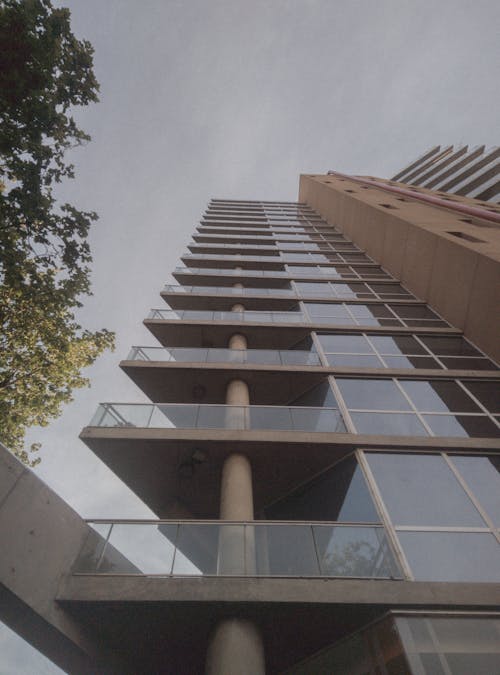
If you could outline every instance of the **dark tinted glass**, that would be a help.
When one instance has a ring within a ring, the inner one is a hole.
[[[423,347],[411,336],[385,336],[375,335],[370,337],[372,342],[376,348],[381,354],[395,355],[404,354],[402,355],[410,354],[414,355],[427,354]]]
[[[480,412],[480,409],[472,399],[456,382],[447,380],[443,381],[436,380],[430,381],[418,381],[402,380],[400,384],[410,397],[418,410],[429,412]]]
[[[466,340],[460,337],[427,337],[423,336],[421,339],[427,347],[429,347],[434,353],[439,355],[462,356],[474,356],[479,355],[479,352]]]
[[[430,309],[424,305],[391,305],[391,307],[395,313],[399,316],[403,318],[413,318],[436,319],[440,318]]]
[[[486,416],[466,415],[424,415],[423,417],[436,436],[454,436],[461,437],[492,438],[500,436],[500,428]]]
[[[495,414],[500,413],[500,382],[496,381],[489,382],[485,381],[480,382],[478,381],[467,381],[463,383],[469,391],[483,404],[488,411]]]
[[[351,412],[350,415],[358,433],[375,435],[420,436],[429,436],[428,432],[415,414],[403,413],[383,413],[361,412]]]
[[[329,407],[337,407],[337,403],[332,390],[328,382],[325,381],[309,390],[288,404],[292,406]]]
[[[303,486],[298,490],[266,509],[266,517],[271,520],[307,520],[352,522],[367,522],[374,523],[380,521],[364,479],[362,472],[355,458],[350,457],[340,462],[317,478]]]

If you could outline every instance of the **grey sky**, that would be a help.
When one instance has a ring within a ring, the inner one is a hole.
[[[156,344],[141,323],[150,307],[163,306],[159,294],[210,197],[296,200],[300,172],[340,171],[389,176],[436,142],[495,143],[500,136],[494,63],[498,61],[499,3],[486,1],[412,1],[256,0],[180,1],[76,0],[70,3],[73,29],[95,46],[95,71],[101,86],[100,104],[81,110],[78,119],[94,140],[74,153],[78,177],[63,187],[64,197],[84,208],[97,210],[101,218],[92,233],[94,297],[87,301],[81,318],[86,326],[111,328],[117,332],[117,351],[101,358],[89,372],[93,388],[76,393],[75,402],[47,429],[33,429],[28,438],[43,441],[42,464],[36,471],[84,516],[129,516],[149,513],[76,437],[101,400],[140,401],[143,396],[116,366],[132,344]]]
[[[299,174],[329,170],[390,176],[433,144],[451,142],[494,145],[500,139],[498,116],[498,81],[500,5],[496,0],[252,0],[75,0],[58,4],[71,7],[73,32],[94,44],[96,74],[101,86],[101,102],[77,114],[82,127],[92,135],[92,143],[74,153],[78,177],[63,187],[63,196],[80,207],[97,210],[101,219],[92,232],[94,297],[88,301],[80,319],[89,328],[109,327],[117,332],[117,351],[100,359],[88,372],[93,388],[76,393],[75,401],[48,429],[33,429],[28,440],[43,442],[42,463],[35,471],[84,517],[144,517],[150,513],[77,438],[80,429],[89,421],[99,401],[141,401],[142,395],[116,366],[132,344],[156,344],[141,323],[150,307],[163,305],[158,295],[210,197],[295,200]]]

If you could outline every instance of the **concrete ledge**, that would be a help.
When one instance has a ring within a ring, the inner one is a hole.
[[[331,579],[303,578],[264,578],[198,577],[194,578],[178,577],[166,578],[101,575],[74,575],[65,578],[58,592],[58,599],[61,603],[86,602],[190,602],[209,603],[213,602],[236,603],[288,603],[390,606],[394,608],[432,608],[443,607],[458,608],[466,605],[469,609],[494,608],[500,604],[500,584],[488,583],[470,583],[414,582],[399,580]]]

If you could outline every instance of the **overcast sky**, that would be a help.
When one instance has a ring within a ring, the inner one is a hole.
[[[49,428],[31,430],[27,440],[43,442],[42,463],[35,471],[84,517],[147,517],[151,512],[78,440],[78,432],[88,423],[100,401],[143,401],[143,396],[117,367],[133,344],[154,345],[156,341],[140,324],[150,308],[165,306],[159,295],[210,198],[296,200],[300,173],[339,171],[388,177],[436,143],[496,144],[499,140],[498,83],[500,4],[497,0],[133,0],[76,0],[58,3],[71,8],[73,32],[94,44],[96,74],[101,86],[100,103],[77,113],[79,124],[93,137],[91,143],[73,154],[78,176],[63,187],[63,197],[83,209],[96,210],[101,218],[92,231],[94,297],[86,301],[80,320],[89,328],[107,327],[117,332],[117,351],[101,358],[88,372],[93,387],[76,393],[75,400]],[[34,672],[21,665],[17,671],[13,662],[0,675]]]

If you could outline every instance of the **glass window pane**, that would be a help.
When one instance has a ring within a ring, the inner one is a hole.
[[[346,317],[350,318],[350,316],[343,304],[315,303],[305,303],[308,311],[311,317]]]
[[[272,525],[266,526],[260,525],[255,527],[257,559],[257,571],[258,575],[297,576],[316,576],[320,574],[311,526],[305,525]]]
[[[486,526],[481,517],[449,467],[440,455],[432,455],[367,453],[366,456],[390,516],[395,525],[436,526]]]
[[[401,380],[400,384],[410,397],[418,410],[429,412],[481,412],[480,409],[466,392],[455,382],[447,380],[443,381],[436,380],[430,381],[423,381]]]
[[[357,379],[337,378],[337,383],[344,399],[348,407],[352,409],[400,410],[411,410],[410,405],[396,385],[392,380],[385,379]]]
[[[371,288],[377,293],[381,295],[390,293],[393,294],[403,295],[407,296],[411,294],[399,284],[370,284]]]
[[[388,356],[384,355],[383,358],[389,368],[402,368],[441,369],[441,366],[432,357],[410,356]]]
[[[439,532],[398,532],[398,537],[417,581],[470,582],[500,582],[500,547],[493,536],[489,533]]]
[[[381,318],[381,317],[392,318],[393,315],[388,308],[384,305],[373,305],[351,304],[347,304],[347,306],[354,316],[359,319],[370,318],[374,317]]]
[[[375,335],[370,337],[370,339],[380,354],[398,355],[413,354],[411,355],[427,354],[423,347],[411,336],[387,336]]]
[[[402,318],[411,318],[415,319],[419,318],[426,319],[440,319],[430,308],[425,305],[391,305],[391,307],[396,314],[398,316]]]
[[[466,387],[481,403],[490,412],[495,414],[500,413],[500,382],[496,381],[489,382],[487,381],[465,381],[464,383]]]
[[[452,456],[451,459],[453,463],[457,468],[476,498],[492,520],[494,524],[500,527],[500,456]]]
[[[179,528],[173,574],[182,575],[201,575],[205,574],[214,575],[218,573],[220,564],[219,555],[219,543],[223,541],[219,531],[219,525],[211,524],[181,524]],[[243,548],[242,526],[234,526],[240,535],[241,548]],[[237,549],[237,544],[233,541],[233,551]],[[227,555],[229,555],[230,544],[226,541],[228,545]]]
[[[461,337],[447,336],[434,336],[430,337],[422,336],[421,339],[427,347],[429,347],[434,354],[439,355],[462,356],[478,356],[479,352],[466,340]]]
[[[439,358],[447,369],[468,370],[498,370],[498,367],[493,362],[486,358],[478,357],[441,357]]]
[[[368,368],[383,368],[384,366],[378,357],[374,355],[365,355],[349,354],[345,355],[327,354],[327,360],[330,365],[336,367]]]
[[[327,432],[342,433],[346,431],[342,416],[337,409],[301,407],[293,407],[288,409],[291,416],[292,424],[292,429],[303,431]]]
[[[266,509],[266,518],[276,520],[294,520],[311,521],[318,520],[346,522],[368,522],[379,523],[380,519],[374,505],[362,472],[355,458],[351,456],[339,462],[322,474],[297,490],[277,502]]]
[[[445,674],[444,670],[438,666],[439,660],[448,666],[446,673],[456,675],[489,675],[500,672],[500,622],[493,617],[473,618],[467,616],[451,617],[437,617],[432,615],[419,617],[397,617],[396,622],[409,659],[414,666],[415,673]],[[435,661],[431,661],[431,657],[435,657]]]
[[[306,392],[288,404],[292,406],[329,407],[338,407],[335,397],[328,381],[324,381]]]
[[[382,577],[388,578],[401,576],[395,564],[391,549],[388,544],[383,528],[357,527],[313,526],[314,534],[317,547],[320,565],[323,574],[329,576],[378,578]]]
[[[99,572],[105,572],[147,574],[171,574],[177,528],[177,525],[159,524],[114,524],[105,551],[104,557],[99,568]]]
[[[460,437],[493,438],[500,436],[500,428],[486,416],[464,415],[424,415],[423,417],[436,436],[456,436]]]
[[[252,406],[247,409],[250,420],[248,428],[253,429],[260,429],[289,430],[293,429],[290,409],[285,407],[277,407]]]
[[[351,334],[340,334],[336,335],[318,334],[318,338],[325,352],[356,353],[373,353],[373,350],[365,337],[361,335]]]
[[[416,415],[407,413],[391,413],[351,412],[350,415],[358,433],[375,435],[418,436],[428,436],[429,434]]]

